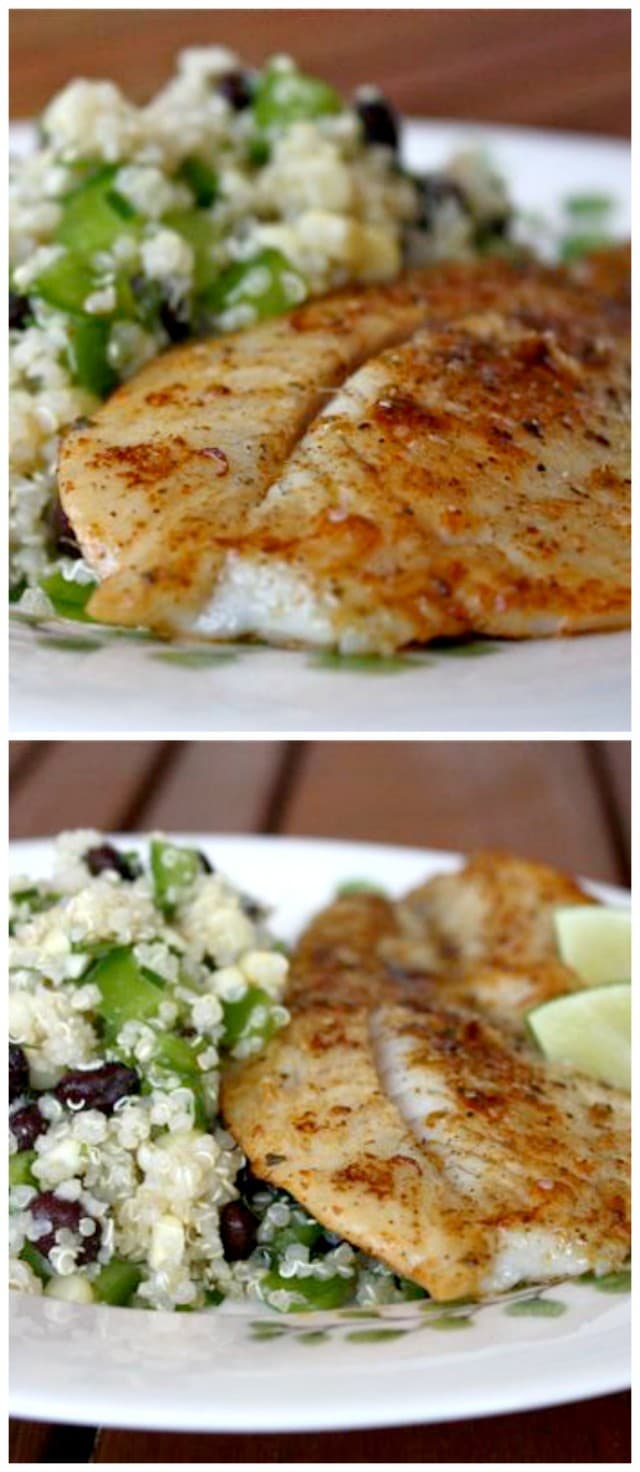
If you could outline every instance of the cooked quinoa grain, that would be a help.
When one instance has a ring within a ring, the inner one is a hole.
[[[167,1310],[204,1309],[228,1298],[253,1298],[283,1312],[337,1307],[346,1302],[390,1302],[421,1293],[323,1228],[286,1194],[258,1181],[218,1115],[219,1077],[227,1057],[242,1059],[261,1049],[289,1017],[282,1002],[289,962],[267,929],[264,910],[215,872],[202,852],[155,835],[150,841],[147,860],[89,830],[63,834],[57,842],[52,880],[13,879],[10,900],[9,1082],[10,1282],[15,1289],[80,1303],[96,1302]]]
[[[326,82],[303,75],[290,57],[276,56],[257,72],[223,47],[193,48],[179,54],[175,76],[146,106],[136,107],[110,82],[75,80],[50,102],[40,121],[42,143],[33,154],[15,164],[11,186],[10,305],[11,377],[11,575],[14,594],[33,615],[51,612],[53,591],[39,586],[54,570],[74,585],[93,578],[81,560],[69,555],[69,536],[56,535],[54,513],[58,436],[78,417],[88,415],[115,386],[170,344],[197,334],[238,330],[346,283],[388,280],[408,264],[484,251],[494,238],[503,246],[508,208],[502,185],[482,158],[454,161],[436,180],[451,178],[449,187],[428,190],[398,162],[398,121],[375,88],[361,88],[349,105]]]

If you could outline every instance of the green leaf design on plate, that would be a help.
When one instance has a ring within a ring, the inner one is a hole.
[[[101,639],[79,636],[65,636],[43,635],[38,638],[38,643],[40,647],[59,650],[65,652],[92,652],[103,647]]]
[[[556,1317],[560,1316],[566,1312],[567,1306],[558,1300],[549,1299],[542,1297],[535,1297],[528,1299],[523,1299],[509,1304],[504,1311],[508,1316]]]
[[[282,1337],[287,1335],[290,1327],[286,1325],[256,1322],[251,1325],[251,1337],[255,1340],[264,1340]]]
[[[604,231],[600,230],[583,231],[567,234],[560,242],[560,259],[567,263],[580,259],[585,255],[604,248],[612,244],[612,236]]]
[[[194,649],[190,650],[164,650],[152,653],[150,657],[155,660],[186,668],[197,669],[228,663],[236,659],[235,653],[217,651],[205,649]]]
[[[365,654],[359,655],[345,655],[332,651],[322,651],[310,656],[309,665],[314,668],[342,672],[364,673],[376,675],[402,672],[414,667],[417,661],[407,656],[382,656]]]
[[[313,1331],[306,1331],[297,1336],[297,1341],[301,1344],[315,1344],[327,1341],[330,1337],[328,1330],[315,1330]]]
[[[340,1319],[343,1320],[347,1319],[352,1320],[371,1320],[381,1318],[380,1310],[373,1306],[369,1309],[361,1308],[345,1308],[340,1311]]]
[[[336,897],[340,898],[344,897],[348,897],[353,894],[366,893],[377,895],[381,897],[386,897],[386,892],[384,888],[374,882],[363,879],[352,879],[339,884],[336,889]]]
[[[614,199],[609,195],[597,192],[592,192],[567,196],[564,201],[564,209],[569,215],[580,218],[597,216],[601,217],[610,213],[614,205]]]
[[[594,1277],[592,1280],[592,1286],[601,1292],[608,1293],[626,1293],[631,1291],[631,1270],[621,1270],[617,1272],[612,1272],[601,1277]]]
[[[424,1319],[425,1327],[432,1328],[442,1332],[455,1331],[471,1326],[473,1316],[465,1314],[453,1315],[455,1314],[444,1314]]]
[[[403,1328],[394,1329],[390,1328],[373,1328],[371,1329],[353,1330],[348,1332],[345,1337],[351,1342],[358,1343],[371,1343],[394,1339],[404,1336],[408,1331]]]
[[[478,639],[457,642],[445,641],[436,641],[429,646],[431,653],[452,658],[462,659],[467,658],[482,658],[504,649],[505,645],[494,641]]]

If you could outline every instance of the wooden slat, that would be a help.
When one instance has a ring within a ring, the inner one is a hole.
[[[304,66],[332,79],[346,94],[361,81],[376,81],[402,110],[432,117],[459,117],[628,133],[630,88],[629,11],[614,8],[593,10],[548,9],[544,12],[524,9],[417,9],[346,10],[327,12],[319,25],[316,11],[270,9],[205,12],[189,10],[11,10],[12,113],[17,117],[37,114],[55,90],[76,75],[111,77],[141,101],[167,79],[176,51],[185,45],[224,42],[254,64],[276,51],[292,51]]]
[[[11,774],[15,773],[18,768],[31,756],[40,743],[28,741],[9,741],[9,769]]]
[[[208,1463],[213,1464],[294,1462],[304,1465],[308,1463],[433,1463],[456,1462],[463,1464],[490,1463],[605,1462],[622,1463],[629,1460],[630,1432],[630,1396],[617,1395],[529,1414],[503,1416],[463,1423],[447,1423],[427,1427],[385,1428],[372,1431],[246,1436],[215,1436],[136,1432],[102,1431],[92,1460],[98,1463]]]
[[[269,802],[269,795],[277,779],[285,752],[284,743],[215,741],[187,744],[161,785],[150,793],[148,801],[137,817],[138,828],[163,828],[169,831],[260,831]]]
[[[601,755],[602,766],[608,785],[610,800],[614,806],[621,841],[628,866],[630,862],[631,838],[631,743],[625,740],[594,743]]]
[[[606,825],[584,744],[569,742],[401,742],[310,743],[284,822],[286,832],[466,850],[476,847],[503,847],[605,880],[623,879],[613,838]]]
[[[9,1426],[9,1464],[28,1463],[37,1463],[44,1460],[51,1429],[46,1423],[39,1423],[13,1419]]]
[[[162,744],[155,742],[96,742],[78,741],[47,744],[41,761],[30,774],[24,785],[18,781],[11,793],[10,829],[13,838],[43,835],[74,826],[116,829],[123,823],[136,795],[162,751]]]

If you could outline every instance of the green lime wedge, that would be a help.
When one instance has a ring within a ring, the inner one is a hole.
[[[566,1063],[581,1072],[629,1092],[631,1065],[631,986],[627,983],[615,983],[582,990],[556,998],[532,1010],[527,1017],[528,1026],[541,1050],[549,1061]]]
[[[631,916],[628,910],[606,906],[572,906],[555,909],[554,920],[558,947],[562,960],[575,971],[586,985],[591,986],[629,980],[631,976]]]

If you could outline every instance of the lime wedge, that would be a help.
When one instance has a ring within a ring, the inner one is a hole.
[[[563,1062],[588,1075],[627,1091],[630,1087],[631,1057],[631,986],[627,983],[616,983],[586,989],[555,998],[532,1010],[527,1017],[528,1026],[546,1058],[554,1062]]]
[[[586,985],[591,986],[629,980],[631,976],[631,916],[628,910],[606,906],[575,906],[557,908],[553,914],[559,951],[564,963],[574,969]]]

